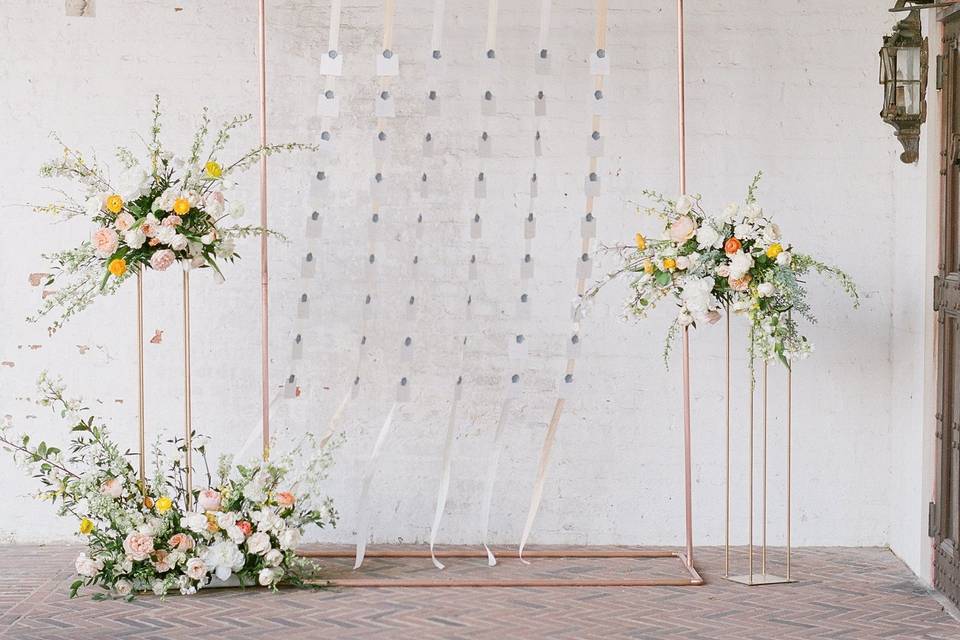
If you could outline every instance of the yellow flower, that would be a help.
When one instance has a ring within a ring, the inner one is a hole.
[[[643,251],[646,247],[646,240],[644,236],[640,233],[635,233],[635,242],[636,246],[639,251]]]
[[[118,195],[115,194],[108,197],[106,201],[106,207],[111,213],[116,214],[120,213],[122,211],[124,204],[123,199]]]
[[[665,258],[663,261],[663,270],[672,270],[676,268],[676,263],[675,259],[671,258]]]
[[[208,524],[207,527],[208,531],[214,533],[220,530],[217,521],[216,514],[211,511],[206,512],[206,516]]]
[[[183,215],[189,212],[191,208],[189,201],[185,198],[177,198],[174,202],[173,207],[173,211],[178,215]]]
[[[650,260],[645,260],[643,264],[644,273],[651,274],[654,272],[655,268],[653,264]]]
[[[767,257],[771,259],[775,259],[783,250],[783,249],[780,243],[773,243],[767,248],[766,253]]]
[[[94,523],[87,518],[83,518],[80,523],[79,530],[81,534],[86,535],[90,534],[94,529]]]
[[[117,277],[122,276],[127,270],[127,266],[125,260],[121,258],[113,259],[109,264],[108,269],[111,274]]]
[[[222,175],[222,168],[216,161],[210,161],[205,164],[205,170],[207,174],[211,177],[216,178],[220,178]]]
[[[157,512],[164,513],[172,508],[172,501],[170,497],[162,496],[156,500],[155,505]]]

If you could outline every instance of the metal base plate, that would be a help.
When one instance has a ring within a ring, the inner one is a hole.
[[[750,575],[746,575],[725,577],[725,579],[730,581],[748,586],[755,586],[779,584],[785,584],[797,582],[795,579],[791,579],[771,574],[756,574]]]

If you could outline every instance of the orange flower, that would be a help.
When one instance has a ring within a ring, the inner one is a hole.
[[[173,206],[173,211],[177,214],[182,216],[190,211],[191,207],[189,201],[185,198],[180,197],[175,200]]]
[[[113,259],[109,264],[108,269],[111,274],[117,277],[122,276],[127,270],[127,266],[125,260],[121,258]]]
[[[116,214],[120,213],[122,211],[124,203],[122,198],[118,195],[115,194],[108,197],[106,201],[106,207],[111,213]]]
[[[735,237],[731,237],[725,241],[724,245],[724,249],[725,253],[729,254],[733,254],[740,250],[742,246],[741,242]]]
[[[150,496],[146,496],[145,498],[144,496],[144,506],[148,509],[152,509],[154,505],[154,501],[153,500]]]

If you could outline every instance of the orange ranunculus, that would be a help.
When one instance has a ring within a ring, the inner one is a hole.
[[[735,237],[731,237],[725,241],[724,245],[724,249],[725,253],[729,254],[733,254],[740,250],[742,246],[741,242]]]
[[[126,260],[118,258],[111,261],[108,266],[108,269],[111,274],[117,277],[122,276],[127,270]]]

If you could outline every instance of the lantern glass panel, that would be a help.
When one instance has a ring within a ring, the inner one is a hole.
[[[921,51],[919,47],[898,47],[896,50],[896,76],[898,81],[902,81],[919,82],[921,69]]]

